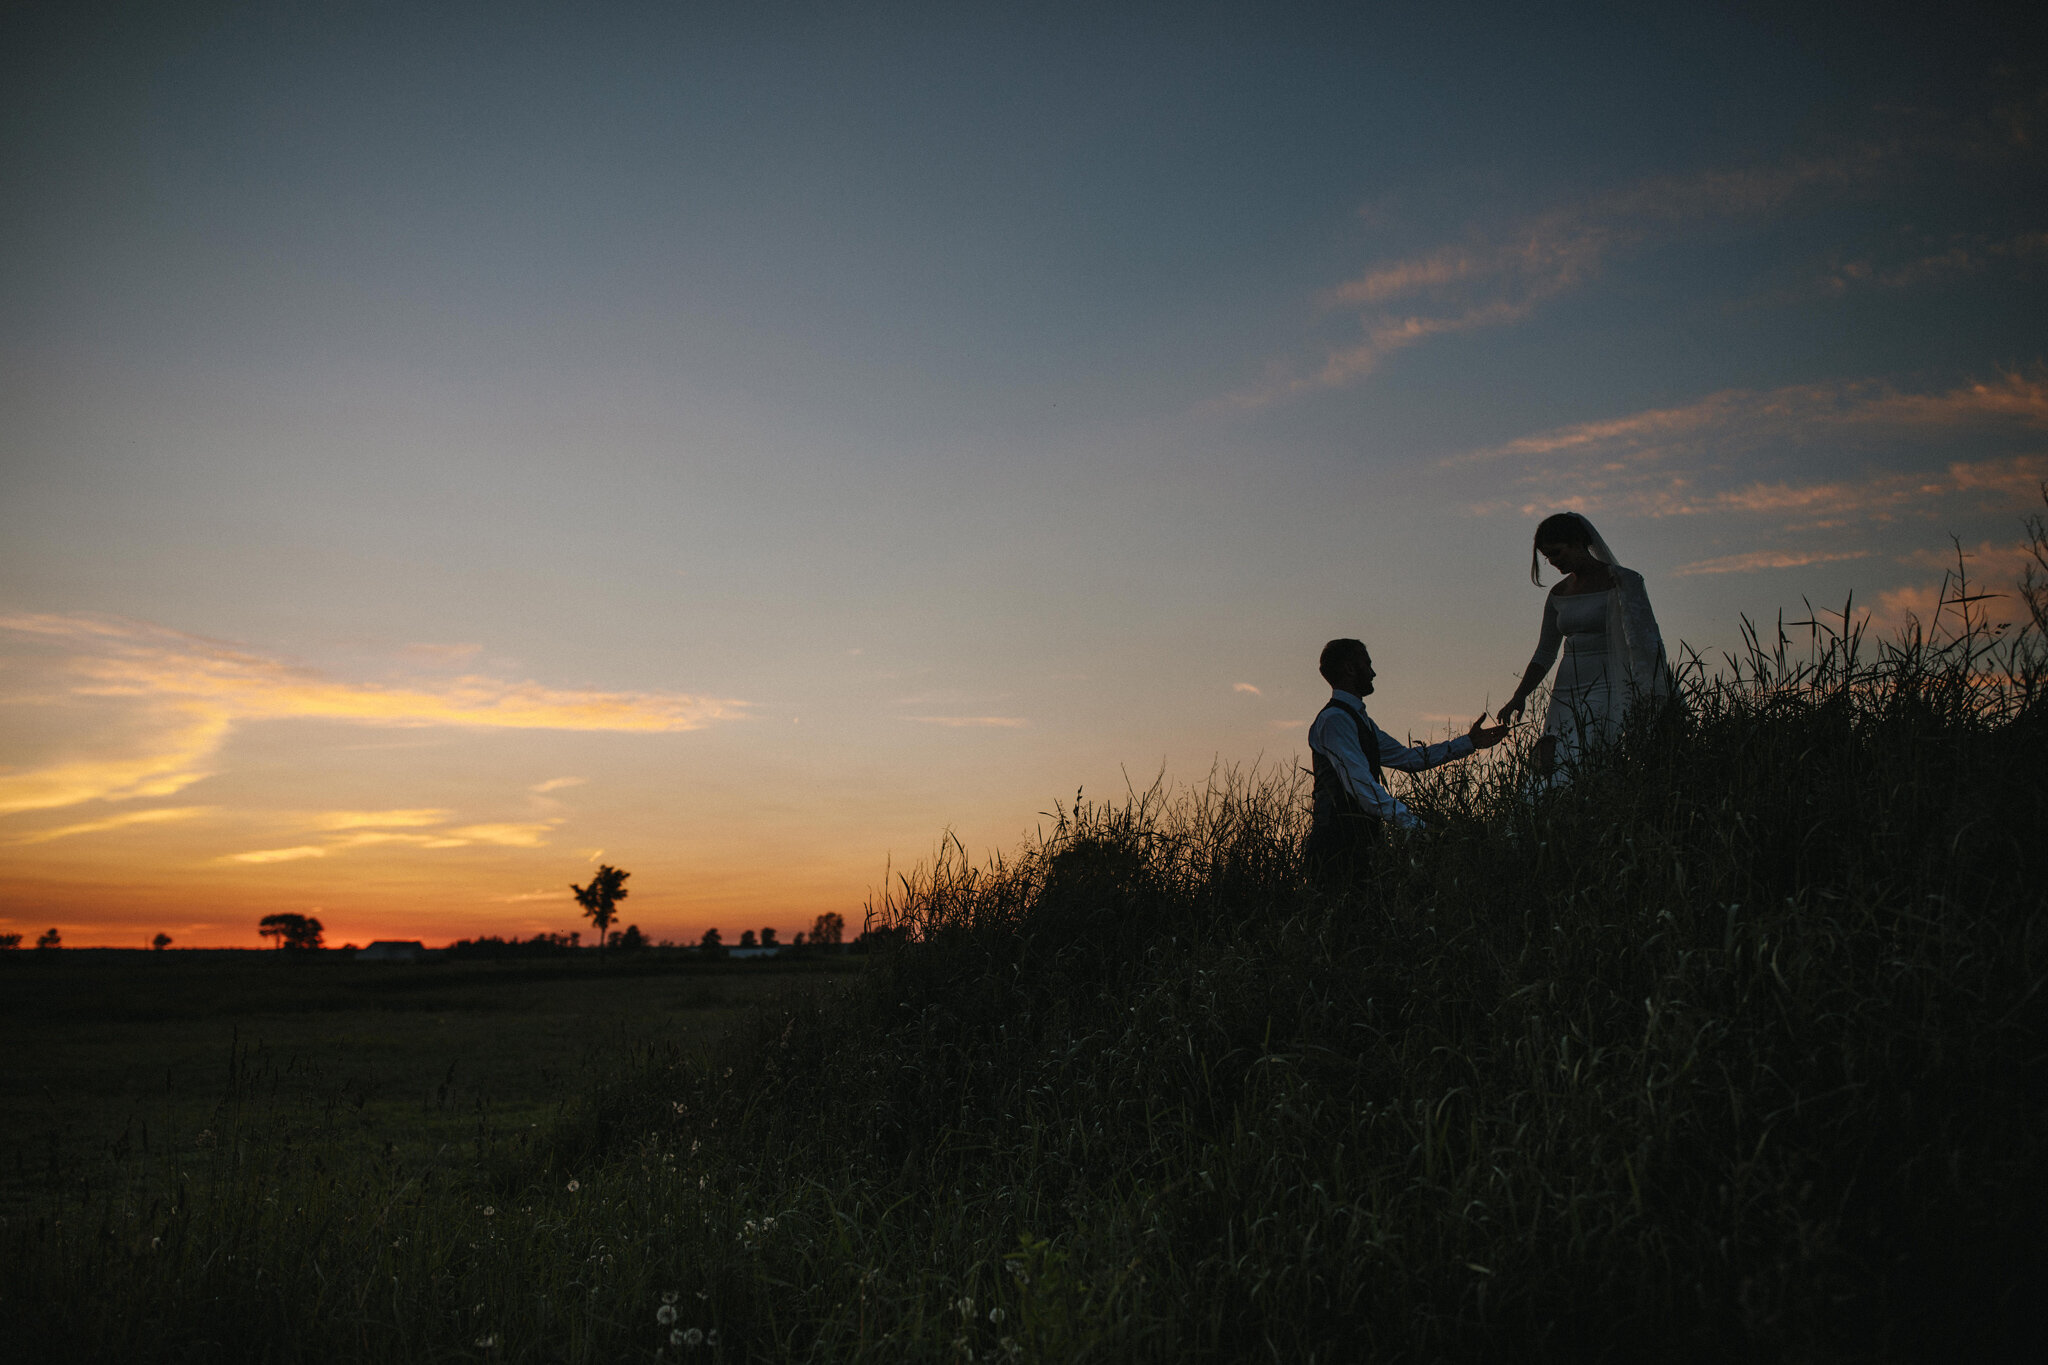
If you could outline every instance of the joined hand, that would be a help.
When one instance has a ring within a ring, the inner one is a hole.
[[[1483,713],[1472,724],[1467,733],[1476,750],[1489,748],[1498,743],[1508,734],[1511,727],[1507,723],[1488,728],[1485,724],[1487,718]]]

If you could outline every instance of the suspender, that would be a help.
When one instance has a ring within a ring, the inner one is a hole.
[[[1362,710],[1332,696],[1324,709],[1335,707],[1345,712],[1352,718],[1357,730],[1359,746],[1366,759],[1370,773],[1376,783],[1385,786],[1379,748],[1375,735],[1375,728],[1368,723]]]
[[[1369,814],[1344,782],[1332,761],[1321,753],[1312,753],[1314,784],[1314,807],[1315,823],[1321,826],[1341,815],[1364,816]],[[1348,714],[1357,728],[1359,745],[1374,781],[1384,787],[1376,730],[1366,720],[1361,710],[1333,697],[1324,709],[1337,708]]]

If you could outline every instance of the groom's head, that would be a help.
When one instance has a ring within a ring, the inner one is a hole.
[[[1324,678],[1333,688],[1349,692],[1362,698],[1371,694],[1376,674],[1368,651],[1361,640],[1347,638],[1330,640],[1323,648],[1319,661],[1319,670]]]

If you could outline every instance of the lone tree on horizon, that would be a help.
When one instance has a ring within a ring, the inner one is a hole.
[[[172,937],[165,932],[158,932],[151,941],[151,945],[154,950],[159,952],[168,948],[173,942]]]
[[[292,912],[283,912],[265,916],[259,922],[259,932],[262,937],[276,939],[279,949],[295,951],[317,950],[323,947],[324,927],[318,919]]]
[[[608,927],[614,918],[616,903],[629,895],[623,884],[631,874],[608,865],[601,865],[588,887],[570,885],[576,900],[583,912],[595,924],[600,952],[605,948]]]

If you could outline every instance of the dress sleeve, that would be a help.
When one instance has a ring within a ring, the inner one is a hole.
[[[1518,689],[1521,696],[1533,692],[1556,662],[1563,638],[1558,622],[1555,592],[1545,598],[1538,645]]]

